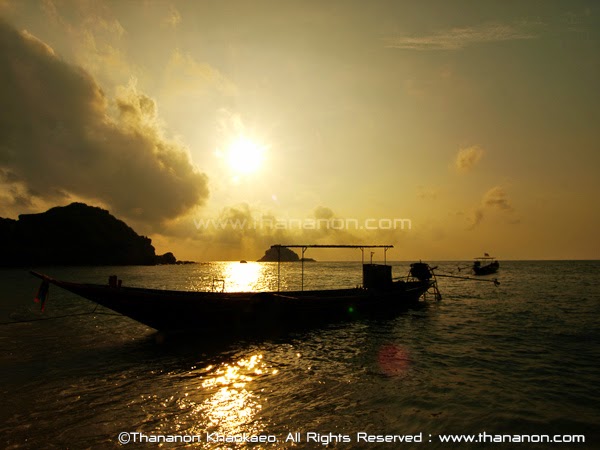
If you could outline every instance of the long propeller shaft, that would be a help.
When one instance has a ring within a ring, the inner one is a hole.
[[[484,282],[490,282],[495,284],[496,286],[500,285],[500,282],[496,279],[491,280],[485,279],[481,279],[469,277],[451,275],[435,274],[436,277],[441,277],[452,278],[468,280]]]

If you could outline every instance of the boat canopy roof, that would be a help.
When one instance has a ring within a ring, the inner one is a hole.
[[[276,244],[271,246],[271,248],[276,248],[279,255],[281,248],[301,248],[302,252],[302,256],[301,260],[302,266],[302,290],[304,290],[304,257],[305,251],[309,248],[347,248],[360,249],[362,256],[362,263],[364,266],[364,250],[374,248],[383,248],[384,252],[384,264],[387,265],[387,261],[386,254],[388,249],[393,248],[393,245],[362,245],[340,244]],[[278,293],[280,289],[280,262],[278,259]]]
[[[393,245],[361,245],[339,244],[285,244],[276,244],[271,246],[271,248],[354,248],[358,249],[373,248],[384,248],[386,249],[393,248]]]

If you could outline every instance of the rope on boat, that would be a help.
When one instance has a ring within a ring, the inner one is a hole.
[[[0,322],[0,326],[34,322],[41,321],[58,319],[62,319],[72,317],[90,315],[102,315],[119,316],[123,316],[117,313],[101,312],[95,312],[98,307],[97,303],[94,310],[90,312],[78,313],[67,314],[65,315],[48,317],[32,319],[14,321],[4,322]]]
[[[34,299],[34,302],[39,303],[41,303],[41,311],[43,312],[45,308],[45,304],[49,294],[49,280],[45,279],[42,282]]]

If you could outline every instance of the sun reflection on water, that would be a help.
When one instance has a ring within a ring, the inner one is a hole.
[[[232,292],[243,292],[260,290],[264,288],[264,281],[263,279],[265,268],[262,264],[253,262],[243,263],[235,262],[225,263],[223,270],[223,277],[225,281],[225,290]]]
[[[263,400],[256,389],[252,389],[250,385],[254,379],[268,375],[276,375],[279,371],[269,368],[263,361],[263,355],[258,354],[230,363],[224,363],[216,366],[210,365],[201,370],[202,374],[200,383],[190,392],[186,393],[178,402],[179,409],[186,411],[195,418],[192,432],[197,433],[219,433],[229,435],[242,433],[259,434],[265,430],[266,425],[262,420],[260,416]]]
[[[189,273],[182,289],[192,291],[225,292],[249,292],[272,291],[278,289],[278,279],[277,264],[247,261],[246,263],[228,261],[226,262],[215,262],[200,264]],[[286,271],[281,277],[280,287],[285,290],[287,286]]]

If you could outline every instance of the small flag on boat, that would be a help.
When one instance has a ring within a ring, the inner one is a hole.
[[[34,301],[37,303],[41,303],[41,310],[44,311],[45,307],[45,303],[48,297],[49,291],[49,284],[48,280],[43,280],[39,288],[35,298]]]

